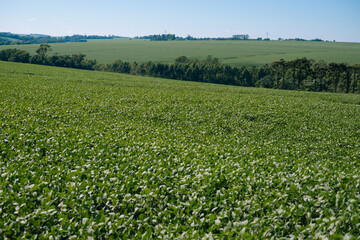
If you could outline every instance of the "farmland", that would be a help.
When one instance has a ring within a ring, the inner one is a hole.
[[[0,235],[10,238],[37,236],[41,239],[58,238],[158,238],[282,238],[358,238],[360,234],[360,95],[315,93],[229,86],[171,80],[15,63],[0,62]]]
[[[360,43],[311,42],[283,41],[175,41],[159,42],[143,40],[114,39],[112,40],[93,40],[83,43],[63,43],[51,44],[53,50],[51,54],[76,54],[81,53],[86,54],[88,58],[97,60],[98,62],[107,64],[119,59],[129,62],[138,62],[138,63],[150,61],[156,62],[173,63],[176,58],[183,55],[192,58],[204,59],[208,54],[220,59],[222,63],[233,65],[258,65],[269,64],[280,59],[290,60],[305,57],[317,60],[323,60],[329,62],[342,62],[352,64],[360,63]],[[0,46],[0,50],[6,49],[11,47],[22,49],[34,54],[39,45],[35,44],[33,45],[22,45]]]

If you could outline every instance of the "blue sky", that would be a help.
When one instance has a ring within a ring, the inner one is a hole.
[[[270,39],[285,38],[304,38],[308,39],[319,38],[330,40],[354,42],[360,42],[360,0],[222,0],[178,0],[98,0],[0,0],[0,32],[27,33],[40,33],[58,36],[77,34],[94,34],[103,35],[138,36],[163,33],[173,33],[180,36],[185,36],[189,34],[196,37],[227,37],[236,34],[249,34],[251,38],[265,37],[268,32]]]

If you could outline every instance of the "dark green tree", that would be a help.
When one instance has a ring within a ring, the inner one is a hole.
[[[30,54],[27,52],[23,50],[15,49],[6,49],[1,51],[0,52],[0,60],[5,61],[17,62],[28,63],[30,62]]]
[[[189,59],[185,56],[181,56],[175,59],[175,64],[188,63],[189,61]]]
[[[360,65],[358,64],[355,65],[351,67],[352,71],[352,84],[351,82],[352,93],[354,93],[358,91],[358,88],[360,84]]]
[[[280,80],[284,78],[286,71],[286,63],[284,59],[280,59],[279,61],[276,61],[271,64],[271,69],[273,70],[275,77],[275,84],[274,88],[280,88]]]
[[[341,76],[342,72],[344,72],[345,68],[346,68],[346,64],[342,63],[330,63],[329,66],[328,76],[331,82],[331,84],[333,88],[334,92],[338,92],[338,89]]]
[[[326,72],[327,74],[328,67],[327,63],[321,60],[317,62],[312,65],[312,73],[313,85],[311,89],[309,90],[316,91],[326,91],[327,89],[325,82]]]
[[[40,59],[43,64],[46,64],[47,62],[46,56],[48,52],[52,51],[51,46],[48,44],[40,44],[40,46],[36,51],[36,52],[38,55]]]

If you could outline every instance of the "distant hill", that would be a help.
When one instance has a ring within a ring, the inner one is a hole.
[[[49,35],[39,34],[15,34],[8,32],[0,32],[0,45],[14,45],[14,44],[18,45],[29,44],[51,43],[55,43],[78,42],[87,42],[88,39],[106,39],[121,38],[117,36],[108,36],[88,35],[90,36],[84,35],[75,35],[69,36],[53,37]]]
[[[31,36],[37,38],[41,38],[52,37],[50,35],[38,34],[30,34],[27,36]],[[25,34],[24,34],[25,36],[27,35]],[[21,35],[20,33],[19,35]]]

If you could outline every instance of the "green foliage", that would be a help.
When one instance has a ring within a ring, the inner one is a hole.
[[[30,59],[30,54],[27,52],[23,50],[15,49],[8,49],[0,51],[0,60],[3,61],[20,62],[25,63],[29,63]]]
[[[11,45],[12,43],[12,41],[10,39],[6,38],[0,37],[0,45]]]
[[[0,236],[7,238],[73,239],[132,239],[176,238],[195,239],[205,238],[226,239],[358,239],[360,235],[360,194],[360,99],[359,95],[302,92],[249,88],[149,78],[112,73],[94,72],[6,62],[0,62]]]
[[[176,36],[173,34],[161,34],[163,35],[157,34],[159,35],[151,35],[143,37],[139,37],[142,39],[149,39],[151,41],[171,41],[176,40]]]
[[[156,63],[150,62],[143,64],[136,63],[132,64],[118,60],[99,70],[123,73],[130,73],[136,75],[144,75],[153,77],[168,78],[172,79],[213,83],[253,87],[259,87],[295,90],[320,91],[355,93],[360,93],[360,69],[357,65],[352,66],[342,63],[333,63],[327,64],[322,61],[317,62],[304,58],[291,61],[286,61],[282,59],[273,63],[269,66],[265,65],[258,68],[245,66],[239,67],[223,64],[216,58],[209,55],[206,59],[202,60],[194,59],[190,59],[184,56],[178,57],[173,64]]]
[[[51,46],[48,44],[40,44],[39,48],[36,51],[37,55],[32,57],[31,62],[31,63],[38,64],[49,65],[49,60],[46,55],[48,54],[48,52],[52,51]]]
[[[41,58],[45,58],[48,52],[52,51],[51,46],[48,44],[40,44],[40,46],[36,51],[36,52]]]

